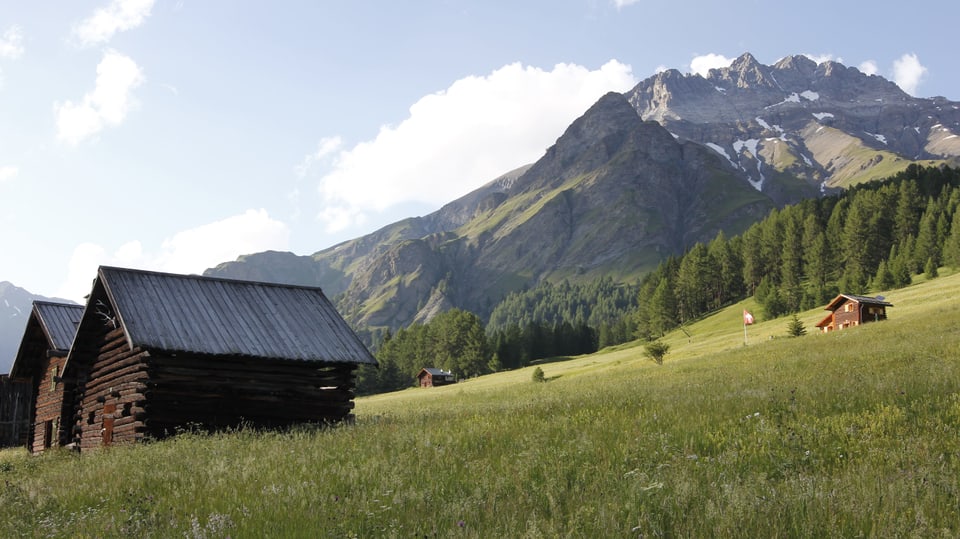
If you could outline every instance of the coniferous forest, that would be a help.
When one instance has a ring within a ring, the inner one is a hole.
[[[461,378],[525,366],[545,358],[583,354],[638,338],[651,340],[722,307],[753,296],[762,307],[761,318],[770,319],[822,305],[840,293],[859,294],[907,286],[918,273],[935,278],[938,266],[960,267],[960,170],[947,167],[911,167],[889,179],[860,185],[835,195],[812,199],[774,211],[740,235],[728,238],[721,232],[707,244],[696,243],[682,256],[670,257],[636,283],[622,284],[605,277],[593,283],[543,282],[535,288],[510,294],[495,308],[486,324],[476,315],[456,309],[384,337],[376,350],[380,368],[360,372],[359,392],[374,393],[410,387],[421,367],[444,368]]]

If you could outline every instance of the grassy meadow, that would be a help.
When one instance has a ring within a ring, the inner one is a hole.
[[[827,313],[821,310],[800,313],[809,335],[787,338],[788,317],[749,326],[745,345],[741,309],[759,314],[750,300],[723,310],[664,339],[672,347],[661,367],[648,360],[637,343],[570,360],[541,363],[547,383],[531,381],[533,367],[482,377],[442,388],[416,389],[358,399],[356,425],[327,429],[304,428],[284,433],[237,432],[210,436],[187,434],[166,441],[78,455],[58,450],[35,458],[20,450],[0,451],[0,536],[7,537],[779,537],[955,537],[960,535],[960,302],[960,273],[884,294],[894,306],[888,320],[822,336],[812,326]]]

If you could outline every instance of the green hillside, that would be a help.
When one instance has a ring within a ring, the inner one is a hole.
[[[800,313],[809,335],[790,339],[785,318],[749,325],[745,346],[741,310],[756,308],[750,301],[729,307],[664,338],[671,348],[662,367],[644,358],[641,346],[627,345],[588,356],[540,364],[547,382],[532,382],[532,367],[478,378],[443,388],[414,389],[357,400],[357,425],[323,430],[303,429],[287,433],[242,432],[212,436],[188,434],[167,441],[79,456],[61,451],[33,458],[18,450],[0,451],[0,535],[7,537],[135,536],[140,537],[594,537],[957,536],[960,532],[960,311],[960,273],[887,293],[890,320],[824,335],[813,331],[824,310]]]

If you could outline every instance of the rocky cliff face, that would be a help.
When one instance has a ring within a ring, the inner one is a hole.
[[[942,98],[920,99],[909,96],[889,80],[834,62],[816,63],[804,56],[789,56],[770,66],[763,65],[747,52],[726,68],[710,70],[708,76],[684,75],[675,70],[665,71],[640,83],[626,95],[642,118],[659,122],[678,137],[711,147],[755,186],[778,199],[777,184],[786,174],[825,188],[841,187],[890,175],[919,160],[956,163],[960,154],[960,104]]]

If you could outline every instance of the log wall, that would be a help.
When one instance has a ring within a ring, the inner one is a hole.
[[[198,427],[213,430],[247,425],[258,427],[277,427],[303,423],[337,422],[348,418],[354,405],[355,365],[297,361],[283,361],[245,357],[209,357],[182,355],[177,357],[168,355],[163,357],[151,356],[146,408],[148,433],[154,437],[164,437],[182,429]]]
[[[3,374],[0,378],[0,447],[26,446],[30,430],[30,414],[32,406],[32,383],[28,380],[12,379]]]
[[[131,349],[121,328],[113,329],[112,325],[106,324],[100,332],[85,339],[77,346],[83,346],[82,353],[76,356],[86,358],[85,364],[77,368],[78,386],[75,398],[77,412],[74,418],[74,440],[82,451],[110,444],[134,442],[143,438],[145,431],[144,421],[146,417],[144,411],[148,353],[138,348]]]
[[[64,445],[67,441],[70,427],[69,422],[69,415],[64,416],[64,384],[58,379],[63,373],[66,357],[61,356],[45,357],[39,361],[38,375],[33,378],[33,394],[35,398],[34,410],[28,447],[33,453],[38,453],[48,448]]]
[[[74,357],[86,359],[76,368],[77,388],[72,396],[76,412],[73,417],[73,440],[82,451],[107,445],[139,441],[146,437],[158,439],[189,429],[216,430],[242,426],[279,427],[302,423],[331,423],[348,419],[353,408],[356,365],[297,361],[283,361],[245,357],[211,357],[183,354],[158,354],[137,348],[131,349],[121,328],[114,329],[108,324],[99,334],[85,335]]]

